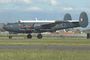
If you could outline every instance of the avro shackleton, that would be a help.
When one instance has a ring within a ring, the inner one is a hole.
[[[31,34],[34,33],[38,33],[37,36],[38,39],[41,39],[43,37],[41,33],[46,32],[54,32],[58,30],[72,28],[79,27],[83,27],[83,28],[87,26],[88,24],[88,17],[86,12],[82,12],[80,15],[79,19],[77,20],[72,20],[72,18],[70,14],[65,14],[64,19],[64,21],[57,20],[59,21],[53,20],[46,21],[44,20],[42,21],[38,20],[34,21],[36,20],[31,21],[33,20],[28,21],[24,21],[20,20],[19,22],[15,23],[9,23],[5,25],[4,26],[3,28],[7,31],[9,31],[11,33],[27,33],[27,35],[28,33],[27,38],[30,38],[31,40],[32,36]],[[9,38],[12,38],[12,36],[9,36]]]

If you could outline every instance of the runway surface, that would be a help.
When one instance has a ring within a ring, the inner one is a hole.
[[[90,46],[69,46],[57,45],[50,45],[46,46],[36,45],[32,45],[28,46],[0,46],[0,49],[42,49],[47,50],[45,49],[54,50],[90,50]]]

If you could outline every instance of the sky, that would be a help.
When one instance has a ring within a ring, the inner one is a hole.
[[[63,17],[65,13],[70,13],[72,15],[72,19],[77,19],[79,18],[79,14],[83,11],[87,12],[88,15],[90,15],[90,0],[0,0],[0,21],[1,23],[5,22],[3,23],[11,22],[15,22],[19,20],[29,20],[37,18],[38,19],[45,19],[47,20],[52,19],[59,20],[63,20]]]

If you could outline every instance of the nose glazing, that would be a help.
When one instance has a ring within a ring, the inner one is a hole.
[[[3,28],[3,29],[8,30],[9,28],[9,26],[8,25],[4,25]]]

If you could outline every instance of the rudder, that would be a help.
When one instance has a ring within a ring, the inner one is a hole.
[[[86,12],[83,12],[80,14],[79,21],[80,26],[84,28],[87,27],[88,23],[88,16]]]

